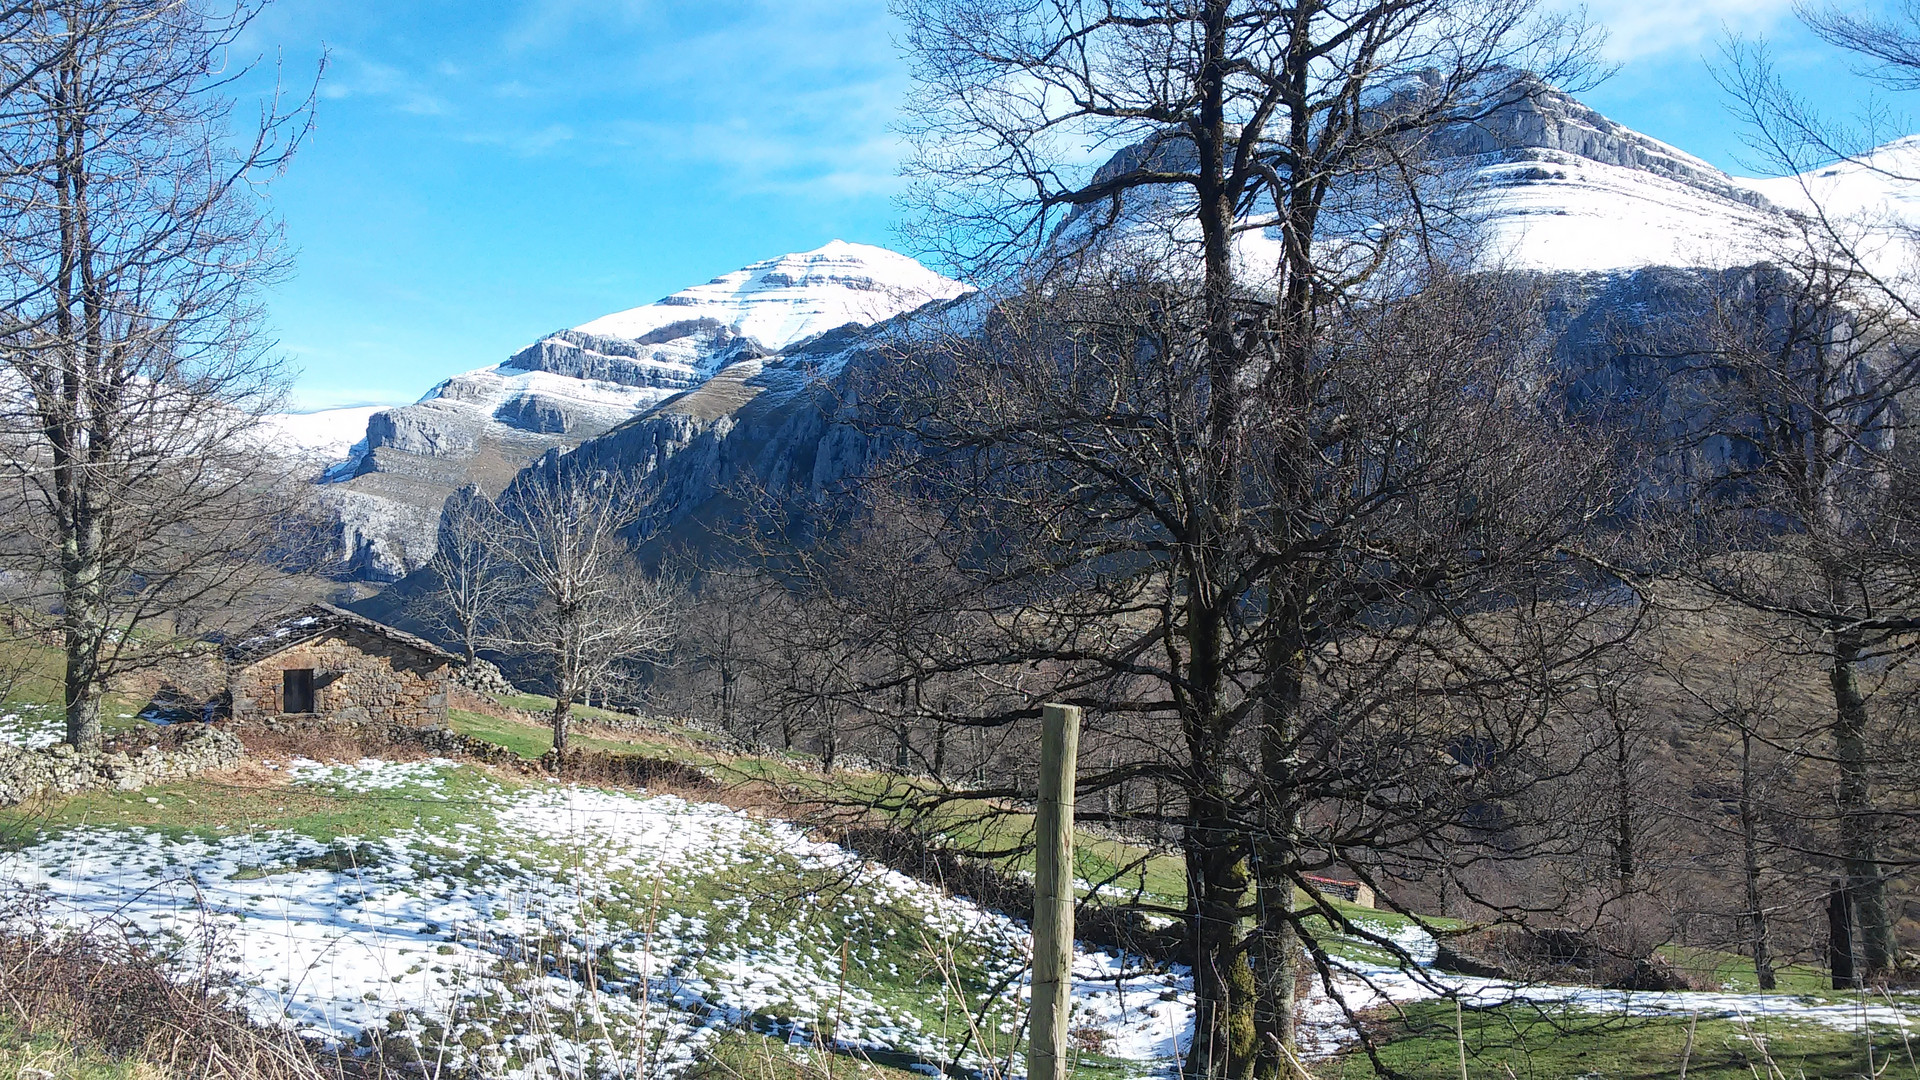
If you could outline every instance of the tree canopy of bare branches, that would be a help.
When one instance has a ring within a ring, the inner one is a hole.
[[[1709,593],[1793,628],[1776,641],[1778,663],[1820,665],[1831,688],[1830,758],[1837,771],[1827,835],[1859,920],[1862,961],[1869,972],[1886,973],[1896,959],[1884,857],[1892,822],[1882,802],[1898,772],[1899,755],[1881,737],[1889,731],[1873,719],[1875,674],[1911,651],[1920,620],[1920,551],[1915,542],[1914,415],[1920,381],[1920,344],[1910,317],[1852,252],[1835,249],[1829,232],[1812,226],[1799,253],[1732,278],[1702,302],[1704,331],[1675,380],[1691,400],[1687,454],[1696,462],[1689,500],[1678,508],[1676,530],[1687,535],[1682,575]]]
[[[498,509],[471,484],[448,497],[438,527],[436,551],[427,568],[433,576],[433,588],[416,598],[416,612],[435,632],[458,644],[466,663],[474,663],[478,650],[496,629],[514,595],[516,584],[495,532],[500,523]]]
[[[1577,29],[1520,1],[1315,3],[918,0],[898,4],[918,73],[910,120],[925,242],[987,279],[978,324],[904,343],[899,364],[859,390],[906,456],[869,481],[866,515],[840,536],[892,552],[896,578],[823,566],[808,575],[868,636],[842,695],[870,716],[894,712],[972,727],[1028,723],[1044,697],[1088,707],[1090,758],[1113,766],[1081,780],[1081,794],[1150,781],[1179,791],[1178,807],[1141,811],[1173,831],[1186,858],[1198,1012],[1190,1076],[1276,1076],[1288,1067],[1299,945],[1326,964],[1294,895],[1310,875],[1385,845],[1417,849],[1523,780],[1513,765],[1564,675],[1595,647],[1554,602],[1582,570],[1560,552],[1609,502],[1605,451],[1543,404],[1534,297],[1506,277],[1460,273],[1472,217],[1426,160],[1428,138],[1517,101],[1580,70],[1586,45]],[[922,689],[962,672],[988,689],[932,705]],[[1090,146],[1111,159],[1098,169],[1075,163]]]
[[[287,267],[277,228],[260,202],[258,186],[284,167],[305,128],[305,103],[288,110],[271,103],[253,125],[230,126],[231,47],[258,9],[251,3],[223,6],[192,0],[54,0],[0,11],[0,439],[5,441],[5,515],[19,530],[5,551],[21,601],[54,608],[65,643],[67,738],[78,746],[98,741],[101,694],[113,675],[167,654],[197,613],[218,612],[260,568],[289,547],[292,500],[263,451],[258,419],[276,404],[284,376],[260,324],[259,289]]]
[[[557,455],[550,455],[508,488],[487,532],[491,565],[515,582],[517,597],[501,616],[490,642],[503,650],[533,653],[545,663],[551,676],[554,707],[550,718],[555,753],[567,751],[573,704],[595,691],[607,693],[610,681],[631,677],[637,665],[660,657],[676,633],[677,592],[667,580],[646,573],[634,558],[628,533],[647,508],[628,484],[609,474],[587,474],[563,469]]]

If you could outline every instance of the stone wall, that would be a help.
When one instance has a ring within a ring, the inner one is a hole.
[[[244,752],[241,742],[231,734],[206,725],[189,725],[183,734],[162,739],[174,745],[164,749],[157,741],[135,752],[115,748],[81,751],[63,743],[39,751],[0,744],[0,806],[12,806],[42,793],[65,795],[96,789],[133,790],[157,783],[189,777],[206,770],[232,767],[240,762]]]
[[[484,659],[477,659],[460,667],[454,677],[459,685],[475,692],[502,695],[516,694],[517,690],[496,665]]]
[[[398,642],[348,626],[338,628],[230,672],[231,714],[236,720],[257,720],[281,714],[281,695],[285,670],[314,670],[315,716],[333,721],[416,724],[444,724],[448,702],[449,668],[444,661]]]

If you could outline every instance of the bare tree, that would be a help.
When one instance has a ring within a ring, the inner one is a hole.
[[[1902,304],[1890,302],[1879,280],[1849,251],[1835,249],[1820,229],[1809,229],[1803,253],[1789,261],[1728,277],[1721,290],[1704,299],[1706,334],[1676,384],[1689,389],[1694,417],[1688,452],[1695,458],[1693,499],[1680,509],[1676,528],[1690,536],[1691,555],[1682,573],[1710,594],[1784,622],[1779,656],[1824,668],[1830,693],[1831,843],[1857,916],[1864,964],[1870,972],[1886,972],[1896,957],[1884,847],[1892,838],[1888,783],[1897,780],[1885,728],[1873,716],[1886,663],[1907,654],[1920,623],[1920,551],[1913,544],[1915,472],[1913,417],[1920,383],[1920,341]]]
[[[1518,357],[1449,310],[1426,339],[1385,296],[1423,293],[1431,304],[1461,280],[1415,268],[1412,254],[1439,254],[1466,219],[1431,189],[1425,146],[1433,130],[1473,122],[1538,90],[1519,70],[1559,82],[1579,70],[1583,42],[1523,0],[1452,3],[1394,0],[1299,4],[1246,0],[993,3],[986,0],[906,0],[907,44],[917,63],[916,166],[930,245],[1039,299],[995,308],[988,343],[926,366],[954,407],[913,428],[922,445],[978,453],[954,471],[991,480],[964,493],[999,517],[971,535],[1032,538],[1005,546],[1003,571],[1037,586],[1020,617],[980,615],[1020,642],[1001,651],[1049,672],[1054,692],[1107,716],[1165,716],[1158,740],[1180,758],[1134,764],[1181,786],[1199,1016],[1189,1074],[1237,1077],[1283,1071],[1294,1011],[1293,956],[1306,924],[1293,892],[1333,849],[1305,834],[1315,791],[1354,790],[1316,770],[1334,755],[1321,739],[1359,731],[1397,662],[1344,685],[1320,669],[1331,654],[1438,658],[1427,635],[1465,606],[1462,528],[1499,527],[1508,482],[1479,469],[1504,451],[1520,472],[1544,459],[1490,430],[1470,399],[1510,406]],[[1422,629],[1357,645],[1360,626],[1393,608]],[[1475,483],[1491,498],[1472,519],[1412,521],[1460,501]],[[1448,438],[1493,438],[1478,459],[1426,456]],[[1397,382],[1433,396],[1393,403],[1372,394]],[[1073,164],[1088,145],[1114,153],[1098,170]]]
[[[555,703],[550,717],[555,753],[567,751],[573,704],[631,674],[634,668],[659,656],[674,636],[677,594],[670,584],[645,572],[634,558],[627,533],[646,509],[627,486],[608,474],[582,475],[566,470],[558,455],[550,455],[505,492],[492,535],[496,562],[511,571],[520,588],[519,602],[503,616],[495,642],[504,649],[534,653],[548,666]]]
[[[1471,807],[1501,803],[1568,770],[1535,752],[1588,654],[1609,644],[1618,615],[1562,604],[1585,571],[1563,553],[1605,498],[1607,453],[1539,405],[1540,373],[1524,327],[1533,301],[1500,277],[1403,277],[1385,304],[1363,299],[1324,312],[1303,410],[1251,392],[1229,435],[1249,451],[1220,482],[1238,501],[1224,512],[1204,483],[1217,460],[1202,433],[1209,400],[1202,298],[1189,282],[1119,273],[1095,278],[1062,276],[996,305],[981,333],[919,344],[860,393],[913,435],[916,453],[865,480],[862,513],[838,527],[805,578],[843,649],[838,711],[850,720],[897,716],[905,699],[931,724],[1029,733],[1042,700],[1067,700],[1090,710],[1083,739],[1082,807],[1110,789],[1131,793],[1109,820],[1171,834],[1189,866],[1186,906],[1153,910],[1187,918],[1204,1009],[1190,1069],[1210,1075],[1283,1068],[1295,1002],[1292,965],[1303,944],[1331,984],[1322,905],[1298,906],[1293,895],[1331,868],[1366,873],[1371,851],[1434,865],[1460,851],[1493,858]],[[1278,473],[1272,450],[1301,423],[1319,444],[1303,478]],[[985,786],[926,795],[980,806],[1033,793],[1004,768]],[[964,678],[995,692],[941,698],[913,689]],[[911,784],[886,795],[913,804]]]
[[[1912,329],[1920,315],[1911,269],[1920,254],[1920,226],[1882,207],[1829,206],[1819,176],[1835,164],[1877,175],[1895,192],[1920,183],[1896,156],[1872,152],[1892,134],[1883,127],[1892,112],[1869,104],[1857,117],[1834,117],[1792,92],[1775,72],[1764,46],[1739,41],[1729,47],[1721,75],[1763,166],[1800,177],[1806,254],[1782,259],[1797,295],[1802,324],[1779,327],[1764,344],[1782,350],[1766,374],[1779,386],[1779,404],[1796,404],[1784,428],[1754,451],[1778,455],[1769,484],[1782,498],[1788,531],[1805,537],[1780,564],[1783,578],[1759,601],[1767,609],[1786,607],[1826,655],[1832,690],[1831,756],[1840,774],[1833,799],[1842,840],[1834,849],[1844,866],[1843,892],[1856,910],[1863,963],[1871,975],[1888,971],[1897,951],[1886,885],[1896,863],[1883,848],[1903,834],[1889,824],[1913,819],[1913,806],[1897,804],[1894,795],[1911,789],[1887,724],[1902,715],[1898,701],[1875,701],[1861,674],[1911,649],[1920,620],[1912,605],[1920,554],[1911,550],[1916,480],[1912,424],[1916,342]],[[1905,2],[1871,13],[1808,4],[1797,10],[1809,30],[1856,59],[1856,70],[1894,92],[1920,88],[1920,6]],[[1774,446],[1798,437],[1799,447]],[[1835,340],[1809,341],[1822,332]]]
[[[748,571],[710,570],[689,601],[699,611],[699,617],[683,621],[675,648],[679,679],[695,683],[684,691],[688,703],[716,718],[726,734],[742,740],[759,736],[759,723],[743,717],[743,706],[752,700],[752,673],[763,660],[767,636],[766,622],[776,611],[767,597],[774,584]]]
[[[82,747],[99,741],[101,696],[114,675],[168,656],[179,641],[169,616],[187,609],[218,610],[253,581],[251,572],[289,549],[292,503],[280,467],[263,454],[259,418],[277,402],[283,374],[260,328],[259,288],[287,267],[276,227],[259,202],[259,187],[285,165],[306,125],[305,104],[285,112],[275,103],[238,135],[229,126],[229,50],[258,10],[257,4],[216,5],[189,0],[54,0],[0,11],[0,436],[4,442],[5,516],[19,531],[5,552],[20,573],[42,582],[42,601],[56,610],[64,643],[67,740]]]
[[[421,619],[458,644],[467,663],[474,663],[478,649],[492,632],[517,587],[511,566],[500,557],[500,546],[495,534],[502,521],[498,509],[471,484],[448,498],[438,528],[436,553],[427,566],[435,581],[433,590],[420,596],[419,611]]]
[[[1818,725],[1795,725],[1787,720],[1781,676],[1792,666],[1765,652],[1749,652],[1732,665],[1702,677],[1682,668],[1671,673],[1669,683],[1682,692],[1681,719],[1724,744],[1729,734],[1736,753],[1718,756],[1711,774],[1715,798],[1733,810],[1730,828],[1723,813],[1706,814],[1701,820],[1709,833],[1703,857],[1714,860],[1716,871],[1736,864],[1739,883],[1736,942],[1744,947],[1752,963],[1758,988],[1772,991],[1777,985],[1777,961],[1782,952],[1774,928],[1776,914],[1795,906],[1811,911],[1807,896],[1781,895],[1781,869],[1803,871],[1795,876],[1817,880],[1821,875],[1806,873],[1805,858],[1776,835],[1780,822],[1807,819],[1805,805],[1795,798],[1794,784],[1806,781],[1798,767],[1807,763],[1806,746],[1818,737]],[[1733,859],[1714,859],[1716,848],[1736,850]]]

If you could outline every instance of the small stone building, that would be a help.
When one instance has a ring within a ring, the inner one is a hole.
[[[416,725],[445,723],[451,667],[459,658],[424,639],[328,604],[313,604],[256,627],[230,641],[223,647],[231,715],[236,721],[288,716],[310,716],[352,722],[395,722]]]

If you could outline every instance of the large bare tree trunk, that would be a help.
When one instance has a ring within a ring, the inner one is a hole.
[[[1750,951],[1759,988],[1764,991],[1776,989],[1776,976],[1769,948],[1767,917],[1762,893],[1758,835],[1758,807],[1752,757],[1754,736],[1751,729],[1743,727],[1741,734],[1741,766],[1739,810],[1742,838],[1742,863]]]
[[[1291,635],[1277,635],[1269,645],[1268,661],[1271,673],[1264,703],[1266,720],[1261,732],[1262,790],[1260,824],[1254,845],[1258,900],[1259,995],[1256,1010],[1256,1026],[1259,1038],[1257,1074],[1264,1080],[1289,1073],[1289,1053],[1294,1047],[1298,991],[1295,966],[1301,951],[1299,931],[1294,922],[1294,879],[1288,871],[1298,860],[1299,800],[1293,789],[1297,769],[1298,719],[1303,697],[1302,647]]]
[[[1892,926],[1889,919],[1883,870],[1877,852],[1877,825],[1870,780],[1869,715],[1858,677],[1859,644],[1857,636],[1842,632],[1834,636],[1830,682],[1835,704],[1833,743],[1840,776],[1836,794],[1840,816],[1843,862],[1847,877],[1847,890],[1853,901],[1861,959],[1867,974],[1889,971],[1894,958]]]
[[[1189,919],[1194,961],[1195,1007],[1194,1041],[1182,1069],[1184,1077],[1244,1080],[1253,1075],[1257,1035],[1254,1012],[1257,989],[1247,955],[1245,925],[1250,885],[1243,839],[1231,825],[1231,809],[1218,800],[1202,797],[1193,804],[1194,821],[1184,843],[1189,869]]]
[[[564,754],[568,748],[572,707],[573,686],[570,678],[563,674],[556,685],[555,703],[549,718],[552,735],[552,750],[557,755]]]

